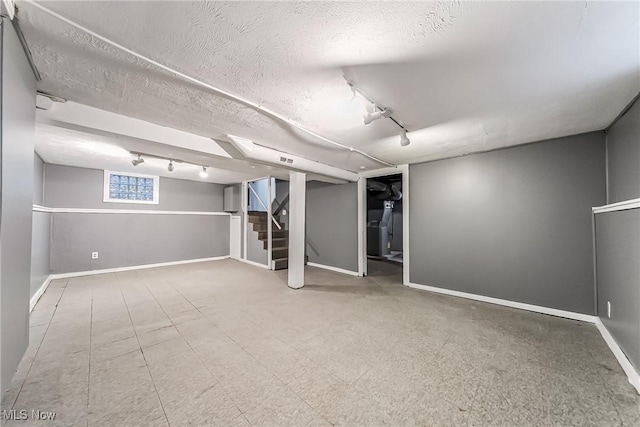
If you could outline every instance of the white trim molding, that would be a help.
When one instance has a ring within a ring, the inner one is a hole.
[[[222,260],[230,258],[228,254],[224,256],[176,261],[160,263],[139,265],[123,267],[77,272],[53,274],[50,276],[51,280],[77,277],[95,275],[135,270],[169,266],[205,262]]]
[[[597,316],[567,311],[529,304],[485,296],[425,285],[410,283],[406,286],[413,288],[462,298],[520,309],[533,312],[576,320],[591,323],[597,323]]]
[[[30,303],[29,312],[31,313],[39,300],[45,292],[47,289],[52,280],[53,280],[52,275],[49,275],[45,280],[41,286],[32,297],[31,296]]]
[[[602,206],[598,207],[593,207],[592,210],[594,214],[609,212],[616,211],[627,210],[631,209],[640,208],[640,198],[637,198],[615,203]]]
[[[38,205],[33,205],[32,210],[35,212],[39,212],[52,213],[54,212],[53,208],[46,207]]]
[[[615,340],[603,323],[599,317],[595,323],[599,331],[616,358],[618,362],[626,374],[630,383],[631,383],[640,395],[640,373],[637,372]]]
[[[231,213],[225,212],[190,211],[173,211],[161,210],[111,209],[99,209],[77,208],[51,208],[37,205],[33,205],[33,211],[37,212],[60,213],[79,213],[102,214],[135,214],[158,215],[193,215],[216,216],[231,216]]]
[[[328,270],[335,272],[359,277],[362,276],[359,272],[344,269],[326,265],[319,264],[311,262],[307,262],[307,265],[313,267]]]

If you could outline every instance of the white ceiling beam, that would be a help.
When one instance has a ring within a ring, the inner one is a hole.
[[[37,110],[36,118],[38,122],[66,128],[78,128],[91,129],[164,144],[227,158],[232,157],[212,139],[137,119],[72,102],[54,102],[52,107],[48,110]]]

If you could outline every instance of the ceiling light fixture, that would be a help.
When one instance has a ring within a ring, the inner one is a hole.
[[[410,141],[406,135],[408,131],[402,123],[392,116],[393,110],[386,107],[381,107],[370,97],[364,93],[351,81],[347,81],[347,83],[351,88],[354,95],[358,94],[365,100],[369,102],[366,107],[367,111],[363,117],[365,126],[370,123],[383,117],[388,118],[393,122],[401,129],[400,139],[401,146],[406,146],[410,144]]]
[[[400,145],[404,147],[409,145],[411,141],[409,139],[406,134],[408,134],[407,133],[406,129],[402,129],[400,135]]]
[[[134,159],[131,161],[134,166],[136,166],[144,162],[144,160],[141,155],[142,154],[138,154],[138,155],[137,159]]]
[[[200,169],[199,173],[200,177],[205,178],[208,176],[207,169],[209,166],[205,164],[200,163],[196,163],[176,158],[172,158],[159,155],[141,152],[133,151],[128,152],[132,155],[137,156],[137,158],[131,161],[134,166],[144,162],[143,156],[148,159],[157,159],[167,161],[169,162],[167,169],[169,172],[173,172],[175,169],[175,164],[178,163],[192,165]],[[154,167],[154,162],[149,165]]]
[[[392,113],[392,110],[388,108],[381,109],[374,104],[371,104],[371,106],[367,108],[368,110],[363,116],[365,126],[370,123],[383,117],[390,118]]]

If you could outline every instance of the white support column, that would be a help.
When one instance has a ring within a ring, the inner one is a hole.
[[[267,229],[268,245],[267,252],[268,250],[267,262],[268,268],[273,270],[272,259],[272,238],[273,224],[271,215],[273,211],[272,208],[272,186],[271,184],[272,180],[269,175],[267,178],[267,191],[268,197],[266,218],[267,224]]]
[[[248,249],[247,251],[248,241],[248,190],[249,181],[243,181],[241,187],[241,198],[243,218],[243,255],[242,259],[246,261],[248,259],[247,257]]]
[[[367,268],[366,237],[366,218],[367,212],[366,199],[367,195],[366,184],[366,178],[361,176],[357,183],[357,201],[358,223],[358,233],[357,237],[358,253],[358,275],[362,277],[368,275]]]
[[[288,267],[288,286],[295,289],[298,289],[304,286],[304,271],[305,249],[306,244],[305,239],[306,191],[306,174],[304,173],[291,171],[289,185],[289,244]]]

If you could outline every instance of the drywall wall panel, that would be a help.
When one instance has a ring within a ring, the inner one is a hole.
[[[259,239],[259,235],[257,231],[253,231],[253,225],[249,221],[248,225],[247,248],[247,260],[254,262],[259,264],[268,265],[268,250],[264,248],[264,241]]]
[[[33,212],[32,225],[31,275],[30,288],[30,298],[34,296],[46,280],[50,273],[50,249],[51,227],[51,213],[45,212]]]
[[[275,184],[276,189],[275,200],[273,204],[273,211],[279,208],[289,194],[289,181],[282,180],[276,179]],[[287,203],[281,212],[278,219],[280,223],[284,224],[284,229],[288,230],[289,226],[289,206],[287,201]]]
[[[51,263],[52,273],[64,273],[131,266],[229,255],[229,216],[223,215],[208,216],[200,215],[101,214],[74,213],[54,213],[52,222]],[[99,258],[95,260],[91,259],[91,252],[99,252]]]
[[[33,184],[33,204],[38,205],[43,205],[44,201],[44,163],[40,157],[36,153],[34,156],[34,160],[33,171],[34,175]]]
[[[337,184],[330,184],[313,181],[307,183],[306,200],[306,251],[309,262],[330,266],[356,272],[358,271],[358,249],[357,240],[358,220],[357,197],[357,183]]]
[[[51,214],[44,212],[33,212],[32,227],[31,274],[30,297],[34,296],[44,283],[50,274],[50,245],[51,223]],[[40,157],[36,153],[34,157],[33,182],[33,205],[42,205],[44,201],[43,195],[44,177],[44,163]]]
[[[2,95],[1,118],[1,150],[0,277],[1,371],[0,394],[7,389],[28,344],[32,225],[33,183],[36,81],[13,26],[2,18],[2,48],[1,52],[2,62],[1,85]]]
[[[224,185],[202,182],[175,179],[160,177],[160,183],[159,204],[136,204],[103,202],[103,189],[104,171],[100,170],[45,164],[45,205],[49,207],[64,208],[121,209],[158,210],[204,211],[222,211]]]
[[[608,203],[614,203],[631,199],[640,198],[640,102],[637,102],[612,126],[607,131],[608,184]]]
[[[410,282],[587,314],[595,314],[593,268],[591,207],[605,204],[605,146],[603,132],[595,132],[486,153],[410,166],[410,228]]]
[[[640,371],[640,217],[640,208],[630,210],[618,211],[596,214],[596,247],[597,269],[598,299],[598,314],[602,321],[637,371]],[[607,305],[609,301],[611,305],[611,317],[608,316]]]

